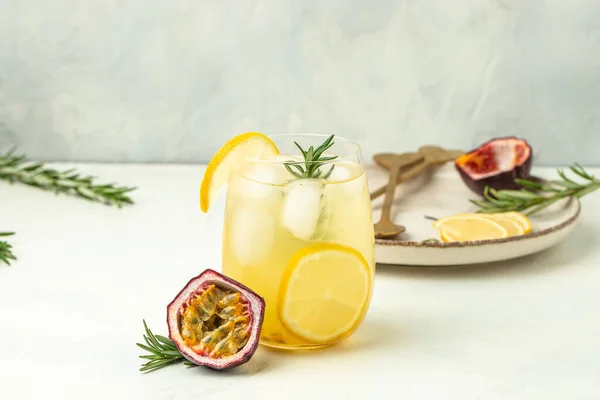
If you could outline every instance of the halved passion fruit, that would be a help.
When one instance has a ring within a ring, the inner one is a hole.
[[[181,354],[191,362],[214,369],[226,369],[235,367],[248,362],[257,349],[265,311],[265,302],[260,296],[245,286],[211,269],[207,269],[198,276],[190,280],[187,284],[169,305],[167,309],[167,321],[170,339],[174,342]]]
[[[466,185],[475,193],[482,195],[486,186],[498,190],[514,190],[522,188],[514,179],[525,179],[529,178],[532,162],[532,149],[526,140],[512,136],[492,139],[455,160],[455,165]]]

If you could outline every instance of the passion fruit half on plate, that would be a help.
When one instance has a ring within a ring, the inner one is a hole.
[[[236,367],[249,361],[257,349],[265,311],[265,300],[245,286],[211,269],[208,269],[196,277],[190,280],[187,284],[167,307],[167,321],[170,339],[174,342],[180,352],[186,359],[195,364],[219,370]]]
[[[498,190],[516,190],[522,188],[514,179],[529,179],[533,156],[532,148],[526,140],[511,136],[489,140],[480,146],[456,159],[455,166],[465,184],[476,194],[483,195],[486,186]]]

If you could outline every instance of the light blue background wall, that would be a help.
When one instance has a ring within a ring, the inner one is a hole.
[[[331,132],[358,140],[363,146],[367,157],[379,150],[410,150],[428,142],[467,149],[494,135],[514,134],[531,140],[539,163],[600,163],[600,1],[592,0],[228,0],[0,0],[0,150],[14,144],[31,157],[52,160],[205,162],[225,139],[243,131],[258,130],[266,133],[308,131]]]

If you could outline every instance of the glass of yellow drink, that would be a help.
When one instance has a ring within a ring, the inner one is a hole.
[[[285,349],[316,348],[331,345],[350,336],[362,323],[370,303],[375,269],[374,254],[374,237],[371,206],[366,176],[359,144],[336,136],[302,134],[267,136],[278,149],[275,153],[250,157],[239,157],[229,173],[223,236],[223,273],[247,286],[265,299],[266,307],[260,343],[270,347]]]

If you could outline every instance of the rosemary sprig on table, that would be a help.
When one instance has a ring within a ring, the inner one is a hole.
[[[495,190],[486,186],[483,200],[469,200],[480,208],[479,213],[490,213],[516,211],[529,215],[538,212],[563,198],[572,197],[580,198],[600,188],[600,180],[586,172],[582,165],[576,164],[569,168],[573,173],[583,179],[585,183],[579,183],[568,177],[562,169],[558,169],[558,174],[561,179],[538,182],[525,179],[515,179],[516,183],[523,187],[521,190]]]
[[[334,164],[325,174],[322,170],[318,169],[328,161],[334,160],[337,156],[322,157],[323,153],[334,144],[333,139],[335,135],[331,135],[318,147],[315,149],[312,145],[306,151],[295,141],[294,143],[300,151],[304,159],[305,168],[295,163],[284,163],[285,168],[292,174],[298,178],[327,179],[331,174],[335,166]],[[296,170],[292,170],[293,166]]]
[[[133,200],[126,194],[137,188],[133,187],[116,186],[115,184],[96,184],[93,176],[82,176],[73,169],[60,171],[48,168],[42,163],[32,163],[24,155],[15,155],[13,149],[4,154],[0,154],[0,179],[5,180],[11,183],[18,182],[45,190],[76,196],[90,201],[102,203],[106,205],[114,205],[120,208],[124,204],[133,204]]]
[[[0,261],[10,266],[10,260],[16,260],[15,256],[12,252],[12,247],[10,243],[6,241],[0,240]],[[12,236],[15,232],[0,232],[0,237]]]
[[[169,338],[159,335],[154,335],[148,327],[144,319],[143,324],[145,329],[144,340],[146,344],[136,343],[136,345],[151,354],[148,354],[139,356],[140,358],[149,360],[141,366],[140,371],[145,372],[149,372],[171,365],[182,362],[186,365],[191,366],[197,366],[194,364],[187,360],[178,350],[174,343]]]

